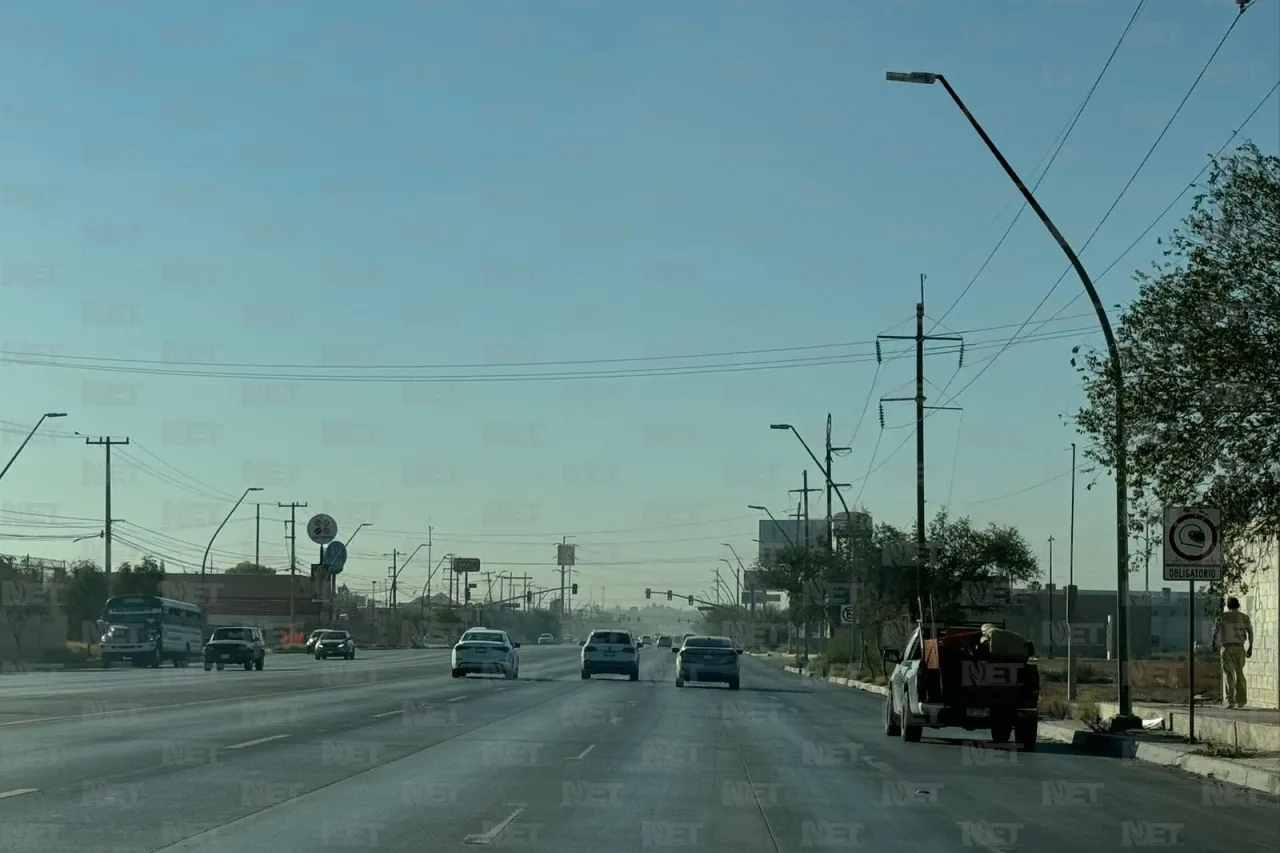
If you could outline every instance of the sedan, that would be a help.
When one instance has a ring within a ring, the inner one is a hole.
[[[315,660],[322,660],[331,657],[339,657],[349,660],[354,660],[356,653],[354,641],[349,632],[340,630],[325,630],[316,640],[315,647]]]
[[[743,650],[735,648],[731,639],[727,637],[705,636],[689,636],[677,652],[675,687],[680,688],[687,682],[701,682],[726,683],[730,690],[738,690],[740,686],[740,656]]]
[[[452,677],[460,678],[470,674],[500,674],[507,679],[516,679],[519,675],[519,649],[521,644],[513,641],[505,631],[490,629],[471,629],[464,633],[452,651],[451,669]]]

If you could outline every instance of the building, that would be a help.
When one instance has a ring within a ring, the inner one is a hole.
[[[1252,657],[1246,661],[1245,670],[1249,707],[1280,709],[1280,548],[1273,542],[1257,549],[1254,566],[1245,576],[1247,591],[1236,595],[1240,598],[1242,608],[1250,617],[1254,630],[1254,647]]]
[[[319,604],[312,601],[311,577],[301,572],[294,576],[287,574],[207,574],[202,582],[199,573],[167,575],[161,585],[161,596],[202,605],[205,611],[207,624],[212,627],[223,625],[250,625],[262,628],[269,638],[288,631],[291,621],[300,631],[319,621]]]

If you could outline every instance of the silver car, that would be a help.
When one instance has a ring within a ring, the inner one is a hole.
[[[735,648],[731,639],[727,637],[690,635],[676,652],[677,658],[675,687],[680,688],[687,682],[707,682],[726,683],[730,690],[738,690],[740,686],[740,656],[743,650]]]

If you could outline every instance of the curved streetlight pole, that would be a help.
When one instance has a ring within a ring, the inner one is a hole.
[[[844,498],[840,491],[833,482],[830,467],[819,460],[793,425],[789,424],[771,424],[770,428],[774,430],[787,430],[796,436],[808,454],[823,474],[829,493],[833,491],[838,499],[846,515],[846,524],[853,524],[852,515]],[[829,514],[828,516],[828,544],[830,550],[834,550],[833,525]]]
[[[208,544],[202,558],[201,571],[201,581],[203,585],[205,579],[207,559],[213,544],[217,536],[250,492],[262,491],[263,489],[259,487],[250,487],[247,488],[215,531]]]
[[[796,547],[794,542],[783,527],[779,523],[767,507],[759,505],[748,505],[748,509],[759,511],[766,513],[775,526],[783,536],[790,547]]]
[[[8,462],[0,472],[0,479],[4,476],[12,466],[22,451],[46,419],[66,417],[66,413],[58,412],[49,412],[43,414],[14,453]]]
[[[1105,308],[1087,272],[1073,249],[970,111],[943,74],[920,72],[886,72],[886,79],[892,82],[927,84],[941,83],[949,95],[962,112],[1064,253],[1078,276],[1093,306],[1104,335],[1113,371],[1115,417],[1113,437],[1116,485],[1117,594],[1117,647],[1119,715],[1114,723],[1117,728],[1136,728],[1142,723],[1133,713],[1129,669],[1128,604],[1128,531],[1127,448],[1125,432],[1125,392],[1120,352]]]

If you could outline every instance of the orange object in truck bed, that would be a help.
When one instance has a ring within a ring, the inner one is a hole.
[[[961,646],[972,646],[977,644],[981,637],[981,633],[979,629],[959,628],[941,628],[939,637],[935,639],[925,639],[923,645],[923,663],[925,668],[933,670],[941,670],[940,648],[944,650]]]

